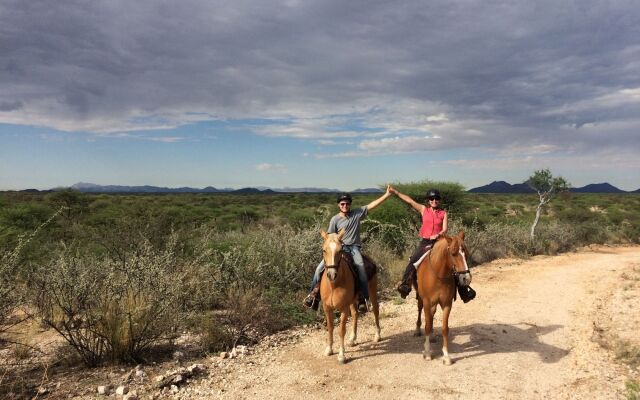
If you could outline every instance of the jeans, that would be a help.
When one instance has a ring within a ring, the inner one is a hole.
[[[356,245],[343,245],[342,249],[352,255],[353,259],[358,275],[358,282],[360,290],[365,299],[369,299],[368,286],[368,281],[365,270],[363,258],[360,250],[360,246]],[[316,287],[320,279],[320,276],[325,266],[324,260],[322,260],[317,267],[312,280],[311,286],[311,290]]]

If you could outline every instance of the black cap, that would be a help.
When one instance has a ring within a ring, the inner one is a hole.
[[[430,198],[441,199],[441,195],[439,191],[436,189],[431,189],[427,191],[426,198],[428,199]]]
[[[352,198],[350,194],[348,193],[341,193],[337,198],[337,203],[339,203],[344,200],[346,200],[350,203],[352,203]]]

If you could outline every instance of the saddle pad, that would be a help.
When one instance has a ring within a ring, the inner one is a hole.
[[[431,250],[430,248],[423,256],[421,256],[419,260],[413,264],[416,269],[417,269],[422,262],[429,254]]]

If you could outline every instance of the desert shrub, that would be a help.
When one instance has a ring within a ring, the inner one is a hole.
[[[365,250],[370,247],[370,242],[374,242],[380,247],[392,251],[397,255],[403,254],[407,248],[412,246],[416,240],[418,230],[413,223],[406,219],[401,219],[394,223],[386,223],[376,218],[369,217],[361,223],[361,227],[362,239],[365,246]]]
[[[449,234],[457,234],[460,229],[465,231],[465,243],[469,252],[468,256],[472,266],[504,257],[528,257],[538,254],[556,254],[560,252],[571,250],[586,243],[579,240],[579,230],[572,225],[558,222],[551,222],[540,226],[535,239],[530,240],[530,227],[522,223],[509,224],[502,222],[493,222],[481,227],[474,225],[469,226],[462,223],[461,219],[452,219],[450,223]]]
[[[404,270],[405,263],[406,258],[398,258],[398,250],[403,254],[410,248],[416,243],[415,234],[408,229],[403,230],[401,226],[394,231],[404,236],[406,244],[401,248],[391,247],[387,239],[384,235],[373,235],[368,239],[364,248],[364,253],[371,257],[378,267],[378,286],[380,290],[390,289],[396,281],[399,280]]]
[[[625,395],[627,400],[639,400],[640,398],[640,381],[632,379],[629,379],[629,380],[625,382],[625,387],[626,391]]]
[[[520,225],[512,225],[501,223],[489,223],[481,229],[476,226],[464,226],[457,220],[453,218],[450,224],[449,233],[453,235],[460,230],[465,230],[465,243],[469,252],[468,257],[468,261],[473,265],[479,264],[503,257],[518,256],[527,256],[529,253],[529,245],[530,241],[528,227]]]
[[[53,261],[32,271],[29,284],[31,291],[30,299],[42,321],[61,335],[75,350],[87,365],[95,365],[105,359],[129,361],[138,360],[141,353],[159,340],[168,336],[182,322],[183,310],[179,307],[183,296],[180,283],[185,272],[193,264],[199,262],[199,258],[190,260],[182,259],[176,246],[177,240],[173,237],[164,248],[156,248],[148,241],[143,241],[135,251],[120,253],[117,258],[108,253],[101,256],[86,254],[77,249],[63,247]]]
[[[3,337],[2,335],[5,331],[8,318],[19,303],[19,300],[16,282],[13,277],[17,259],[17,253],[14,251],[3,253],[0,257],[0,344],[3,344]]]
[[[203,345],[209,350],[214,351],[233,348],[238,344],[252,343],[270,332],[289,326],[279,319],[274,307],[265,298],[265,292],[255,288],[244,290],[236,288],[230,288],[225,291],[223,304],[217,312],[207,313],[201,320],[201,324],[195,328],[200,333]]]
[[[578,232],[574,226],[570,224],[553,221],[538,228],[536,238],[530,242],[530,246],[529,250],[530,255],[541,254],[546,254],[553,255],[572,250],[585,243],[580,241],[578,236]]]
[[[40,232],[53,222],[66,209],[62,207],[28,234],[19,235],[15,248],[10,251],[3,251],[0,255],[0,343],[4,340],[1,335],[9,325],[6,324],[8,318],[17,306],[21,305],[23,301],[24,290],[19,279],[22,271],[20,269],[20,259],[23,253]]]

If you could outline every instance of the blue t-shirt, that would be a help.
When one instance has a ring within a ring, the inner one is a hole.
[[[361,246],[360,229],[360,221],[367,215],[368,211],[367,205],[362,207],[349,211],[348,217],[345,217],[340,213],[332,217],[329,224],[328,233],[338,233],[340,230],[345,229],[345,233],[342,239],[342,243],[345,245],[356,245]]]

